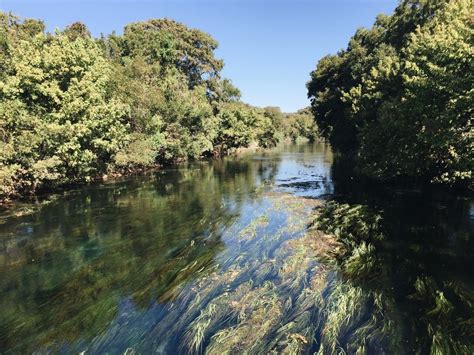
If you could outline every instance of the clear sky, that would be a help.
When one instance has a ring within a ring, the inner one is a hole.
[[[59,28],[76,21],[84,22],[95,36],[111,33],[114,29],[120,34],[126,23],[155,18],[168,17],[209,33],[220,42],[217,56],[225,60],[224,76],[230,78],[243,94],[243,101],[258,106],[280,106],[283,111],[291,112],[308,105],[305,84],[309,78],[309,72],[314,69],[318,59],[346,47],[348,41],[358,27],[370,27],[378,13],[390,14],[397,5],[398,0],[173,0],[0,0],[0,9],[24,17],[43,19],[49,31]]]

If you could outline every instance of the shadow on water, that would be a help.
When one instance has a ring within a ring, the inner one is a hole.
[[[354,353],[429,352],[433,339],[466,337],[466,329],[472,329],[473,281],[469,272],[472,259],[473,206],[467,197],[412,191],[367,188],[331,168],[333,157],[328,146],[319,143],[287,146],[261,153],[189,164],[139,177],[92,186],[59,195],[37,205],[21,205],[0,217],[0,353],[48,352],[125,353],[267,353],[271,351],[291,353]],[[364,254],[370,277],[355,277],[332,262],[340,243],[307,226],[314,218],[314,210],[323,204],[322,197],[353,206],[360,204],[382,215],[380,225],[384,238],[365,247],[375,254]]]
[[[362,206],[372,213],[380,215],[380,233],[384,236],[379,240],[370,237],[364,242],[374,248],[370,254],[374,259],[374,267],[362,278],[349,274],[346,280],[369,293],[375,293],[385,298],[385,318],[396,323],[399,340],[393,344],[392,350],[407,353],[469,354],[474,352],[474,279],[471,271],[474,260],[474,202],[468,193],[435,188],[408,189],[369,184],[352,176],[349,171],[335,163],[332,168],[334,193],[331,198],[339,205]],[[367,257],[360,259],[367,262]]]

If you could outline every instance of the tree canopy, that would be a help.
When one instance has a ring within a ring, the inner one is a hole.
[[[336,150],[353,157],[359,173],[384,180],[404,179],[455,185],[472,185],[474,161],[472,118],[474,106],[473,85],[474,32],[472,12],[473,0],[403,0],[391,16],[380,15],[371,29],[359,29],[349,42],[347,49],[323,58],[311,74],[311,79],[307,85],[313,113],[321,132],[331,143]]]

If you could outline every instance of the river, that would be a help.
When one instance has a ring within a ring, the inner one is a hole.
[[[469,197],[460,193],[366,187],[358,183],[342,168],[333,166],[333,156],[329,147],[322,143],[283,146],[269,151],[189,164],[143,175],[58,193],[33,203],[19,203],[0,215],[0,353],[108,353],[112,354],[189,353],[325,353],[429,353],[434,346],[462,352],[472,350],[474,292],[473,259],[474,204]],[[336,264],[328,261],[334,242],[327,235],[310,233],[308,227],[314,219],[314,211],[327,200],[335,200],[340,203],[363,204],[382,214],[385,238],[377,250],[378,269],[373,278],[354,281],[341,273]]]

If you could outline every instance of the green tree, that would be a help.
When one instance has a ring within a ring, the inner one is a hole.
[[[111,74],[111,68],[92,39],[80,37],[73,40],[66,34],[45,35],[40,33],[26,41],[16,34],[18,23],[14,21],[7,31],[8,43],[6,62],[2,62],[3,78],[0,84],[0,164],[1,196],[19,193],[30,193],[45,185],[53,185],[76,181],[86,181],[107,170],[108,164],[120,146],[128,127],[121,120],[128,108],[115,100],[109,89]]]
[[[33,193],[42,188],[53,188],[59,185],[89,181],[108,172],[132,171],[156,164],[176,162],[218,154],[224,154],[236,148],[255,143],[263,147],[273,146],[280,140],[280,117],[272,113],[240,103],[240,92],[230,80],[219,77],[224,61],[215,57],[216,41],[208,34],[168,19],[156,19],[126,25],[123,35],[113,34],[94,39],[85,25],[79,22],[73,23],[61,32],[45,34],[43,22],[29,19],[22,21],[10,14],[0,14],[0,200],[13,196]]]
[[[218,116],[219,121],[218,132],[215,139],[215,148],[219,154],[224,154],[238,147],[246,147],[255,139],[255,133],[248,128],[255,126],[258,114],[255,108],[239,103],[229,103],[221,106]]]
[[[473,83],[473,43],[472,0],[430,1],[405,0],[401,2],[392,16],[379,16],[371,29],[359,29],[350,41],[347,49],[320,61],[307,86],[313,112],[321,132],[331,143],[336,150],[353,157],[358,170],[366,175],[385,180],[395,180],[406,179],[427,182],[467,185],[471,184],[474,167],[473,150],[473,134],[471,122],[474,104],[472,91]]]
[[[282,125],[283,127],[282,129],[285,136],[293,141],[297,141],[298,139],[305,138],[311,141],[316,140],[319,136],[318,128],[315,122],[312,114],[310,108],[306,108],[298,111],[296,113],[288,114],[284,120]]]
[[[206,83],[212,78],[217,77],[223,66],[223,61],[215,58],[214,52],[219,44],[209,35],[196,29],[189,29],[185,25],[169,19],[155,19],[144,22],[133,23],[126,26],[124,32],[124,56],[134,57],[139,56],[145,57],[151,63],[158,62],[163,65],[170,65],[177,68],[187,76],[190,88]]]

